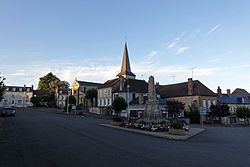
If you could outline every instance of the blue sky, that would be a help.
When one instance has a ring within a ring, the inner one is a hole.
[[[102,82],[114,78],[120,69],[125,39],[127,40],[132,71],[136,74],[138,79],[148,80],[149,75],[155,76],[155,80],[163,84],[169,84],[183,82],[192,76],[192,67],[194,79],[198,79],[215,92],[219,84],[223,91],[227,89],[244,88],[250,92],[250,52],[249,48],[250,40],[250,1],[246,0],[206,0],[202,1],[198,0],[177,0],[173,1],[167,0],[128,0],[124,1],[118,0],[39,0],[0,0],[0,73],[7,78],[6,85],[37,85],[39,78],[51,71],[61,79],[71,83],[76,78],[80,80]]]

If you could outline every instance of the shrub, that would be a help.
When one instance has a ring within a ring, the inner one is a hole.
[[[120,117],[113,117],[113,119],[112,120],[116,122],[122,122],[122,118]]]
[[[178,122],[173,122],[175,123],[172,123],[170,127],[174,129],[183,129],[183,125],[182,124]]]

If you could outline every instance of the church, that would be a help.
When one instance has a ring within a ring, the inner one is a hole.
[[[98,101],[97,105],[100,110],[100,114],[112,114],[112,106],[113,100],[117,97],[123,97],[127,103],[128,105],[128,109],[130,108],[129,105],[132,102],[137,100],[135,99],[140,99],[140,102],[143,102],[143,100],[147,95],[148,89],[148,85],[146,81],[142,80],[136,79],[136,76],[131,70],[128,51],[127,44],[128,43],[125,43],[122,61],[121,70],[117,75],[116,78],[106,81],[103,86],[99,87],[98,90]],[[126,114],[130,111],[128,110],[121,113],[123,116],[127,116]]]

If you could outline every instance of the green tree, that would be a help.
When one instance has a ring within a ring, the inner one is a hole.
[[[210,113],[209,113],[212,118],[212,121],[214,117],[220,118],[219,119],[220,123],[221,122],[221,118],[224,117],[229,116],[230,114],[228,105],[222,104],[218,104],[216,105],[212,105],[210,108]]]
[[[249,120],[248,120],[250,117],[250,109],[244,106],[240,107],[237,107],[236,111],[237,117],[245,120],[246,122],[246,119],[248,124],[249,124]]]
[[[93,103],[94,99],[97,99],[97,91],[94,87],[93,89],[89,89],[86,93],[86,98],[91,101],[91,106],[93,107],[94,104]]]
[[[32,97],[31,100],[30,100],[34,107],[37,107],[41,105],[40,102],[41,102],[41,98],[36,96],[37,97]]]
[[[0,76],[0,102],[3,98],[3,96],[5,92],[6,88],[4,82],[5,78]]]
[[[186,116],[190,119],[190,123],[199,123],[200,121],[200,115],[198,107],[193,103],[187,107],[190,109],[188,109],[189,111],[185,113],[185,117]]]
[[[167,100],[167,106],[166,108],[168,112],[170,117],[177,118],[179,114],[183,111],[184,111],[184,108],[185,104],[176,100]]]
[[[126,109],[127,105],[126,100],[125,102],[124,98],[120,97],[116,97],[114,100],[113,104],[112,105],[113,108],[116,114],[116,115],[120,115],[119,114],[121,111]]]
[[[38,97],[40,98],[42,103],[45,104],[47,104],[47,106],[52,107],[56,105],[55,93],[58,91],[58,87],[60,83],[60,79],[55,75],[51,72],[46,75],[40,78],[38,85],[38,90],[44,92],[42,96]]]
[[[40,78],[38,85],[38,89],[41,90],[46,91],[53,94],[54,92],[55,94],[58,87],[60,80],[56,75],[52,74],[52,72],[51,72],[46,75]]]

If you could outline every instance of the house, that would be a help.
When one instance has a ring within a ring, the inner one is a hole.
[[[22,86],[6,86],[6,90],[2,101],[0,102],[0,106],[2,107],[6,106],[23,107],[28,107],[32,106],[32,103],[30,101],[33,96],[33,84],[31,87],[27,87],[26,85]]]
[[[55,94],[56,100],[56,105],[61,108],[63,108],[66,104],[66,102],[65,102],[70,92],[69,91],[69,86],[68,82],[63,81],[62,83],[61,81],[61,85],[60,83]]]
[[[194,105],[199,108],[202,108],[205,112],[209,111],[211,105],[217,103],[217,95],[211,90],[198,80],[192,80],[192,78],[189,78],[187,82],[177,83],[178,84],[164,85],[160,85],[157,87],[157,91],[163,99],[168,100],[176,100],[185,104],[185,110],[189,112],[189,108],[188,106]]]
[[[236,112],[237,107],[241,107],[244,106],[250,108],[250,95],[246,90],[238,88],[233,91],[233,93],[231,93],[230,89],[227,89],[227,93],[225,94],[221,93],[221,90],[219,86],[217,90],[218,98],[218,103],[227,105],[229,106],[229,110],[232,114]]]
[[[72,84],[71,88],[72,87],[73,88],[72,93],[73,97],[74,95],[76,99],[76,105],[85,108],[89,106],[88,101],[86,98],[86,92],[91,89],[97,89],[103,85],[102,83],[89,82],[85,81],[80,81],[76,79]],[[74,88],[75,86],[75,90]],[[96,106],[95,104],[94,106]]]

